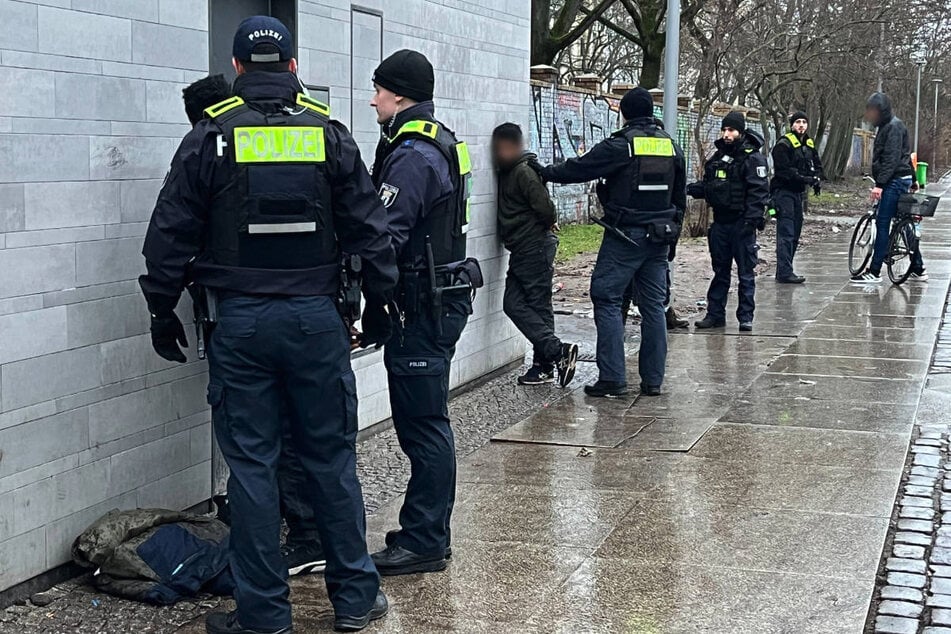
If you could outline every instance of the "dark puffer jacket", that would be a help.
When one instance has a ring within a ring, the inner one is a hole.
[[[914,172],[911,161],[911,153],[908,130],[904,123],[893,114],[890,99],[883,93],[874,93],[868,100],[867,107],[877,109],[880,113],[873,151],[872,174],[877,187],[885,188],[893,179],[912,176]]]

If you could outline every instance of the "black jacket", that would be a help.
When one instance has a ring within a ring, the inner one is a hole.
[[[186,283],[189,263],[206,250],[208,241],[209,212],[213,200],[228,181],[226,171],[232,158],[229,154],[219,155],[218,127],[211,119],[203,119],[185,136],[175,155],[151,218],[143,249],[148,273],[140,277],[140,284],[151,306],[174,307]],[[391,292],[397,279],[395,256],[387,229],[386,214],[350,132],[340,123],[332,120],[326,129],[326,153],[332,176],[331,191],[335,230],[342,252],[361,256],[363,263],[364,291],[367,295],[384,296]],[[235,80],[234,92],[248,103],[271,107],[277,102],[296,109],[295,98],[301,87],[293,73],[250,72]],[[307,280],[294,280],[295,271],[281,271],[289,294],[309,294],[292,292],[294,288],[306,286]],[[228,152],[234,152],[234,139],[226,139]]]
[[[743,210],[739,211],[714,207],[714,222],[733,223],[740,220],[758,227],[762,226],[769,196],[768,165],[765,157],[761,151],[763,140],[755,131],[747,130],[742,138],[731,144],[726,143],[722,138],[715,142],[716,152],[706,163],[704,182],[712,180],[722,157],[727,156],[742,161],[736,174],[743,185]],[[689,190],[692,197],[707,199],[704,183],[692,183]]]
[[[817,148],[807,133],[798,138],[799,148],[795,148],[791,140],[786,136],[781,137],[777,142],[772,151],[774,175],[771,185],[774,190],[781,189],[797,193],[804,192],[807,187],[813,184],[814,179],[823,177],[822,165]]]
[[[870,105],[878,108],[880,115],[873,151],[872,174],[877,187],[884,188],[894,179],[914,175],[910,154],[911,152],[908,131],[904,123],[898,118],[893,115],[890,100],[885,94],[876,93],[870,101]]]
[[[631,149],[629,143],[621,136],[611,136],[595,145],[590,151],[580,157],[568,159],[565,163],[544,167],[541,174],[545,181],[564,184],[581,183],[599,179],[608,180],[622,172],[631,162]],[[671,204],[679,215],[686,211],[686,162],[681,148],[674,141],[675,151],[675,177],[672,192]],[[626,122],[628,126],[656,126],[652,117]]]
[[[540,243],[551,234],[551,228],[557,221],[555,208],[548,191],[539,175],[529,165],[529,161],[536,159],[535,154],[526,154],[512,166],[499,166],[498,171],[498,221],[499,233],[507,250],[514,252],[534,246]]]

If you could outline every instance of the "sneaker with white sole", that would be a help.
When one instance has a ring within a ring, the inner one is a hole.
[[[909,280],[915,282],[927,282],[929,278],[927,273],[924,269],[920,273],[912,272],[909,277]]]
[[[287,566],[289,576],[318,573],[324,571],[326,567],[326,560],[321,545],[314,543],[303,543],[299,544],[287,544],[282,547],[281,552]]]
[[[882,282],[882,278],[880,274],[877,274],[867,271],[856,275],[851,278],[851,283],[864,284],[878,284]]]
[[[541,365],[535,364],[525,374],[518,377],[516,382],[520,385],[541,385],[554,382],[554,368],[550,365]]]
[[[556,365],[558,376],[558,383],[560,387],[564,388],[571,382],[575,375],[579,349],[577,344],[562,343],[562,354]]]

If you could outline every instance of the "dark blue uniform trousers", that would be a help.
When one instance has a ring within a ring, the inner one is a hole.
[[[777,213],[776,275],[776,279],[783,280],[791,278],[794,274],[793,260],[798,248],[802,230],[804,216],[803,207],[804,194],[778,188],[773,194],[773,200],[775,204]]]
[[[591,281],[591,298],[594,305],[594,315],[597,332],[597,361],[600,381],[626,383],[626,367],[623,341],[624,332],[621,308],[624,294],[633,280],[636,284],[639,309],[642,317],[639,367],[641,382],[651,386],[661,386],[664,378],[667,352],[667,334],[664,305],[667,294],[667,260],[670,246],[648,242],[645,229],[631,228],[623,232],[637,242],[635,246],[608,232],[604,235]]]
[[[396,544],[420,555],[442,554],[450,542],[450,520],[455,497],[456,465],[454,439],[448,411],[450,366],[455,348],[471,312],[469,297],[457,298],[446,298],[442,315],[442,332],[438,334],[436,321],[426,308],[407,323],[402,335],[396,334],[385,346],[384,359],[387,370],[392,417],[401,448],[410,460],[411,474],[399,519],[401,528],[396,539]]]
[[[725,310],[731,282],[733,263],[736,262],[738,282],[738,304],[736,315],[739,322],[753,322],[755,306],[755,267],[758,262],[758,245],[755,231],[741,220],[731,223],[714,222],[709,229],[708,242],[714,276],[709,287],[708,294],[707,316],[719,321],[725,320]]]
[[[326,584],[336,614],[361,615],[371,608],[379,588],[379,577],[366,549],[364,504],[356,470],[357,406],[355,380],[350,364],[348,334],[330,296],[287,297],[235,296],[219,302],[219,321],[211,339],[209,396],[217,439],[231,472],[227,489],[232,512],[231,559],[239,621],[244,628],[272,630],[291,624],[287,571],[279,550],[281,519],[278,495],[277,471],[282,445],[282,406],[286,413],[296,451],[311,488],[311,507],[322,509],[315,521],[327,555]]]

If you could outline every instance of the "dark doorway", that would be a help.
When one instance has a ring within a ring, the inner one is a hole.
[[[289,29],[293,35],[295,55],[297,50],[297,0],[209,0],[209,64],[210,74],[223,74],[230,82],[236,77],[232,65],[232,48],[234,34],[239,24],[246,18],[253,15],[271,15],[282,21]]]

